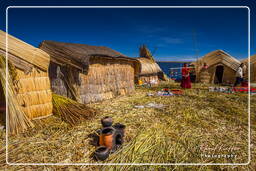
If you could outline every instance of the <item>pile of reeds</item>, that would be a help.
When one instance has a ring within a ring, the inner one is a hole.
[[[7,49],[6,50],[7,43],[4,39],[8,38],[8,62],[10,66],[8,69],[14,84],[13,85],[15,93],[16,98],[23,111],[29,119],[41,118],[52,115],[52,99],[50,86],[50,82],[48,74],[48,69],[50,61],[50,57],[47,53],[24,42],[0,30],[0,54],[5,57]]]
[[[13,81],[10,74],[7,75],[9,77],[6,77],[6,58],[5,57],[1,55],[0,58],[0,80],[3,88],[3,92],[5,93],[7,87],[8,97],[8,115],[6,119],[7,121],[8,129],[9,133],[14,134],[18,134],[16,133],[22,132],[29,128],[34,126],[32,122],[28,119],[18,102],[16,98],[16,96],[13,85]],[[4,86],[6,85],[6,81],[8,81],[8,87]]]
[[[85,104],[82,104],[75,101],[66,97],[55,94],[53,94],[53,114],[54,114],[58,116],[64,121],[68,123],[73,126],[80,123],[82,120],[89,119],[96,115],[97,111],[96,110],[86,106]]]

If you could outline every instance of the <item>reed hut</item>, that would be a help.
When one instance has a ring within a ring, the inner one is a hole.
[[[139,56],[141,56],[136,59],[139,61],[139,70],[138,77],[137,79],[145,83],[153,83],[158,84],[160,80],[166,80],[165,76],[163,72],[159,66],[154,59],[154,58],[150,51],[147,47],[146,45],[141,45],[139,48]]]
[[[250,57],[250,80],[252,83],[256,83],[256,54]],[[248,78],[248,72],[249,68],[248,63],[249,62],[248,58],[240,61],[242,62],[240,63],[244,63],[246,67],[244,68],[246,68],[245,71],[245,78],[249,79]]]
[[[136,58],[139,62],[140,65],[139,70],[138,79],[145,83],[156,82],[154,83],[158,84],[160,80],[165,80],[163,71],[161,69],[158,64],[154,61],[148,58],[144,57],[138,57],[140,58]]]
[[[29,119],[34,119],[48,116],[52,114],[52,96],[50,87],[50,83],[48,75],[48,68],[50,61],[49,55],[43,51],[28,44],[10,35],[8,35],[4,32],[0,30],[0,53],[1,57],[5,62],[6,54],[6,48],[8,53],[9,73],[11,77],[14,90],[14,96],[23,111]],[[8,42],[8,49],[6,43],[6,35]],[[1,85],[1,92],[3,92],[3,85]]]
[[[210,83],[221,84],[233,84],[235,81],[235,73],[241,62],[222,50],[216,50],[212,52],[211,52],[191,64],[194,64],[196,68],[196,73],[197,81],[200,82],[202,77],[204,78],[204,82]],[[203,65],[205,62],[208,66],[207,69],[203,69]],[[205,78],[205,73],[206,72],[210,75],[206,77]],[[210,80],[205,80],[206,78]]]
[[[44,41],[40,44],[40,48],[49,54],[51,58],[50,66],[49,70],[52,90],[57,94],[71,98],[82,103],[87,103],[99,101],[112,98],[119,95],[124,95],[130,93],[135,89],[134,85],[135,75],[138,69],[138,63],[136,59],[130,58],[110,48],[101,46],[92,46],[83,44],[67,43],[52,41]]]

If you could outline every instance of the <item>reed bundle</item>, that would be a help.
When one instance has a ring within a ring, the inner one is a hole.
[[[12,77],[13,81],[12,85],[15,93],[15,97],[21,109],[25,114],[28,119],[32,119],[44,117],[52,115],[52,107],[51,100],[52,100],[49,77],[47,72],[50,60],[49,55],[43,51],[28,44],[0,30],[0,55],[6,56],[6,50],[8,50],[8,54],[9,72]],[[7,45],[5,39],[8,38],[8,49],[5,49]]]
[[[149,59],[153,61],[154,63],[155,61],[151,53],[147,47],[146,45],[142,45],[139,49],[139,53],[140,57],[144,57]]]
[[[86,106],[87,105],[82,104],[70,99],[63,96],[57,95],[58,94],[53,94],[53,113],[58,116],[64,121],[68,123],[73,126],[80,123],[83,120],[88,119],[96,115],[97,111],[93,109]]]
[[[4,56],[0,56],[0,80],[3,88],[3,92],[5,93],[7,87],[8,95],[8,115],[7,120],[8,124],[8,131],[12,134],[16,134],[20,132],[22,132],[26,130],[30,127],[34,127],[33,123],[29,120],[21,108],[16,98],[16,96],[13,85],[13,81],[9,74],[8,75],[7,79],[6,76],[6,62],[5,64],[6,59]],[[8,87],[4,86],[6,85],[6,81],[8,81]]]
[[[9,59],[16,63],[22,68],[19,69],[23,69],[27,64],[23,65],[21,64],[24,60],[25,61],[28,63],[36,66],[44,71],[47,71],[48,69],[49,64],[50,60],[49,55],[43,51],[28,44],[10,35],[7,35],[8,41],[8,53],[13,54],[8,57],[10,57]],[[6,50],[6,33],[0,30],[0,49],[4,51]],[[14,56],[15,56],[15,58],[11,57]]]

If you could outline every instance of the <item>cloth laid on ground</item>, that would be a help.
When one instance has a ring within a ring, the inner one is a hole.
[[[145,105],[136,105],[133,107],[138,108],[154,108],[161,109],[167,106],[163,104],[159,104],[152,102],[150,103],[149,103]]]
[[[238,92],[248,92],[249,90],[249,88],[247,87],[235,87],[234,86],[233,91]],[[251,94],[252,93],[256,93],[256,88],[252,87],[250,89]]]
[[[182,95],[183,93],[183,91],[178,89],[175,89],[171,90],[164,88],[166,89],[161,89],[163,90],[156,92],[158,93],[148,93],[147,96],[169,96]]]
[[[230,93],[234,93],[233,89],[232,88],[224,87],[209,87],[209,92],[215,92]]]
[[[168,91],[169,92],[163,91],[158,91],[156,94],[156,96],[173,96],[174,94],[173,93]]]
[[[183,91],[179,89],[172,89],[171,92],[175,95],[183,95]]]
[[[228,87],[209,87],[209,92],[217,92],[228,93],[243,92],[248,92],[249,90],[249,88],[247,87],[232,87],[234,88]],[[256,88],[252,87],[250,89],[251,94],[252,93],[256,93]]]

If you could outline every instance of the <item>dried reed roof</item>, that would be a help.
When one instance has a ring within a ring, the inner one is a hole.
[[[47,71],[50,62],[50,58],[48,54],[43,51],[28,44],[8,34],[1,30],[0,31],[0,51],[5,54],[6,48],[6,36],[7,38],[8,44],[8,48],[7,50],[10,55],[8,55],[8,59],[17,67],[20,69],[24,70],[28,70],[29,67],[31,71],[31,67],[35,66],[43,70],[43,71]]]
[[[199,61],[203,63],[205,62],[209,66],[215,65],[216,64],[221,63],[234,70],[237,70],[241,62],[230,55],[222,50],[216,50],[207,54],[198,60]],[[197,62],[193,62],[192,64],[197,65]]]
[[[40,44],[39,48],[43,50],[48,53],[51,57],[51,61],[61,65],[64,64],[68,64],[81,70],[86,69],[88,68],[89,62],[90,57],[97,57],[122,59],[135,60],[136,59],[130,58],[114,50],[107,47],[101,46],[94,46],[82,44],[72,43],[68,43],[60,42],[45,40]]]
[[[253,54],[250,58],[250,63],[256,63],[256,53],[254,56]],[[247,65],[248,63],[248,58],[241,60],[241,62]]]
[[[144,57],[137,57],[139,58],[135,58],[140,62],[140,74],[138,75],[149,75],[156,74],[162,72],[162,71],[158,64],[152,60]]]

